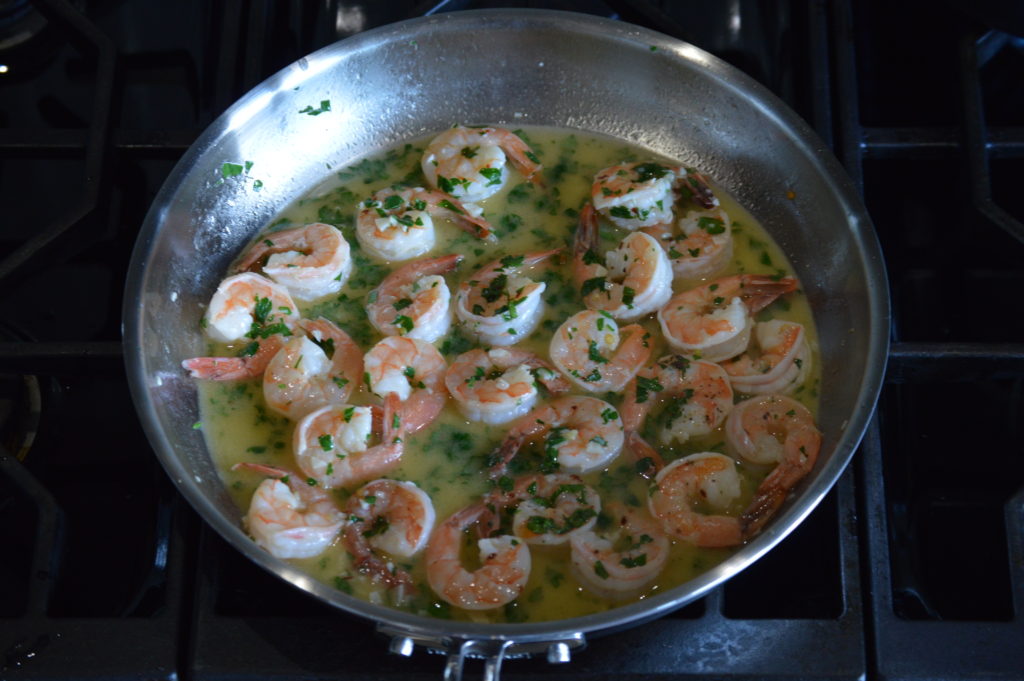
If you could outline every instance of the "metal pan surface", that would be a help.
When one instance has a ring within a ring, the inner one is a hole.
[[[415,642],[452,652],[453,675],[464,654],[490,655],[494,673],[503,655],[548,651],[554,660],[582,644],[586,635],[612,631],[663,615],[705,594],[772,548],[820,502],[847,465],[867,425],[879,392],[887,354],[889,319],[888,292],[881,254],[868,216],[842,169],[807,125],[758,83],[697,47],[628,24],[579,14],[538,10],[489,10],[444,14],[382,27],[331,45],[287,67],[239,100],[207,129],[176,166],[150,210],[135,247],[124,299],[124,340],[128,376],[139,415],[157,455],[183,495],[224,538],[257,564],[327,603],[373,620],[405,650]],[[820,427],[824,436],[820,461],[765,530],[725,562],[696,579],[651,598],[596,615],[537,624],[476,625],[420,617],[357,600],[323,584],[258,548],[241,529],[241,514],[226,493],[198,429],[195,386],[180,368],[181,359],[202,353],[203,343],[196,323],[227,266],[251,236],[333,169],[406,140],[447,128],[455,122],[562,127],[610,135],[702,169],[756,215],[788,255],[808,295],[818,325],[822,365]],[[252,175],[224,178],[224,163],[252,163]],[[297,113],[329,99],[331,112],[316,116]]]

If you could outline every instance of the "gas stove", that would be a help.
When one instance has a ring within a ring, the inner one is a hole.
[[[1017,189],[1024,168],[1024,40],[946,4],[862,2],[608,2],[518,3],[599,14],[680,37],[732,63],[766,85],[805,118],[839,157],[863,195],[883,246],[893,295],[892,353],[878,410],[851,467],[812,515],[778,547],[710,595],[659,620],[599,639],[563,667],[534,659],[506,663],[504,678],[632,679],[636,678],[835,679],[1016,678],[1024,672],[1024,397],[1024,322],[1013,297],[1024,285],[1024,196]],[[174,489],[159,465],[134,414],[122,361],[119,307],[131,249],[150,203],[177,159],[216,116],[257,83],[298,58],[352,34],[411,16],[516,3],[468,2],[311,3],[7,0],[0,10],[0,435],[0,679],[440,679],[444,658],[417,651],[410,659],[390,654],[370,623],[330,608],[250,564],[203,524]]]

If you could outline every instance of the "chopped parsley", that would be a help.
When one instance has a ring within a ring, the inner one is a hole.
[[[331,111],[331,104],[330,100],[321,100],[319,107],[315,108],[313,106],[309,105],[297,112],[302,113],[312,116],[317,116],[323,113]]]
[[[650,393],[664,390],[664,388],[658,380],[653,378],[647,378],[640,376],[636,376],[636,399],[637,403],[643,403],[647,401]]]

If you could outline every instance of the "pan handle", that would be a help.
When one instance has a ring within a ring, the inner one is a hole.
[[[573,650],[583,650],[586,644],[583,633],[574,633],[555,639],[520,641],[512,639],[465,639],[425,635],[420,631],[412,632],[386,626],[378,626],[379,632],[391,638],[390,652],[404,656],[411,656],[418,644],[431,652],[445,654],[447,658],[444,674],[444,681],[462,681],[466,660],[470,658],[482,658],[484,662],[483,681],[499,681],[502,663],[506,659],[523,658],[544,653],[549,663],[569,663]]]

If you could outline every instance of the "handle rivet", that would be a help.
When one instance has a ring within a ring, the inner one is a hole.
[[[389,647],[389,651],[393,654],[399,655],[407,657],[411,656],[415,647],[414,641],[408,637],[396,637],[391,640]]]
[[[563,642],[559,642],[551,645],[547,650],[547,658],[548,662],[553,664],[570,662],[571,652],[569,645]]]

